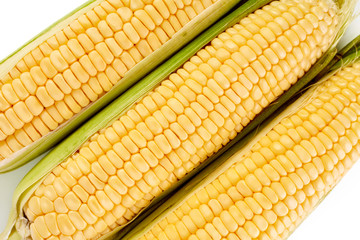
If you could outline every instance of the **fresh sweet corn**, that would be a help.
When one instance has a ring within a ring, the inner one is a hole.
[[[234,163],[208,184],[195,191],[173,211],[169,213],[157,224],[140,239],[244,239],[286,239],[289,235],[334,187],[351,167],[360,157],[360,63],[356,63],[351,66],[344,68],[318,87],[296,112],[285,117],[252,147],[251,151],[241,155],[235,155],[228,160]]]
[[[77,17],[66,26],[49,37],[29,51],[8,71],[2,73],[9,65],[1,66],[0,71],[0,145],[0,171],[2,164],[7,164],[14,154],[49,134],[57,130],[67,122],[77,117],[75,116],[115,87],[139,63],[159,49],[176,37],[185,38],[182,34],[175,35],[186,27],[191,20],[195,21],[193,27],[200,24],[207,26],[211,23],[213,16],[202,23],[195,18],[211,7],[215,11],[214,5],[230,8],[239,1],[195,0],[133,0],[129,1],[115,0],[100,0],[90,9]],[[159,63],[185,42],[175,43],[172,48],[153,61]],[[200,31],[202,27],[190,31]],[[131,74],[143,74],[137,72]]]
[[[260,111],[271,103],[300,78],[329,47],[335,35],[338,20],[336,5],[327,1],[318,0],[302,2],[295,0],[275,1],[243,19],[213,40],[210,44],[201,50],[160,85],[132,107],[110,126],[95,134],[70,157],[54,169],[42,182],[24,206],[24,213],[29,222],[28,238],[37,239],[56,239],[61,238],[84,239],[96,239],[126,224],[155,198],[205,160],[216,152],[246,126]]]

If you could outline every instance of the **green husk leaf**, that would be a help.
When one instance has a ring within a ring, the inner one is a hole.
[[[238,22],[242,18],[262,6],[269,2],[269,0],[262,0],[260,1],[248,1],[219,21],[201,35],[199,36],[171,58],[140,81],[76,131],[61,143],[31,170],[24,178],[15,191],[14,195],[13,210],[10,216],[8,225],[2,237],[12,232],[11,236],[18,237],[14,226],[23,215],[22,208],[35,189],[49,172],[75,151],[94,133],[110,124],[136,102],[140,98],[160,83],[167,75],[180,66],[190,57],[217,35],[227,28]],[[334,40],[334,44],[312,68],[294,85],[285,93],[261,113],[232,141],[216,154],[208,159],[205,164],[201,165],[160,196],[153,201],[149,208],[144,211],[131,223],[121,231],[117,238],[130,239],[127,237],[134,233],[139,234],[142,228],[150,224],[149,218],[145,218],[157,207],[162,204],[168,195],[190,179],[196,175],[202,174],[201,170],[210,164],[218,164],[219,161],[217,157],[224,153],[229,154],[231,153],[230,147],[240,140],[244,143],[250,139],[247,136],[265,120],[271,121],[272,114],[320,72],[330,61],[336,54],[335,44],[338,40]],[[101,239],[115,238],[112,234]],[[160,218],[156,209],[156,221]],[[124,235],[131,231],[130,235]],[[340,30],[338,35],[343,34]]]
[[[314,83],[319,82],[321,78],[322,79],[327,78],[325,77],[331,75],[335,72],[341,69],[342,67],[347,66],[352,63],[359,60],[360,58],[360,35],[359,35],[338,51],[336,55],[335,56],[325,68],[309,83],[309,86]],[[346,20],[350,22],[350,19]]]
[[[10,234],[16,239],[19,235],[14,228],[17,219],[22,217],[22,209],[27,200],[46,175],[55,167],[63,161],[74,152],[92,135],[101,129],[111,124],[117,118],[133,105],[138,100],[155,87],[167,76],[173,71],[178,68],[200,49],[225,29],[238,21],[230,18],[235,15],[228,15],[225,19],[221,21],[207,30],[186,46],[163,64],[150,73],[106,107],[100,112],[83,125],[55,148],[36,165],[24,178],[16,189],[13,196],[14,201],[12,211],[10,214],[8,224],[0,238],[4,238]],[[259,6],[253,9],[255,9],[269,2],[269,0],[262,0],[252,6]]]
[[[159,204],[152,206],[152,212],[145,218],[138,221],[134,220],[134,226],[127,234],[119,239],[137,239],[142,236],[169,214],[176,209],[200,189],[201,189],[213,181],[221,174],[228,169],[243,156],[264,136],[285,117],[292,113],[295,105],[298,105],[307,100],[312,91],[309,91],[294,102],[294,98],[286,102],[286,104],[281,105],[274,113],[275,117],[266,119],[262,124],[256,126],[256,128],[251,131],[221,154],[217,154],[216,161],[213,161],[201,171],[192,177],[191,181],[187,181],[178,191],[170,195]],[[135,225],[135,221],[136,221],[137,225]]]
[[[95,102],[86,107],[79,113],[50,133],[32,144],[15,153],[5,160],[0,161],[0,173],[8,171],[20,166],[40,155],[48,150],[73,131],[84,122],[101,109],[110,103],[111,101],[124,92],[173,54],[203,31],[242,0],[220,0],[215,3],[189,22],[185,27],[178,32],[166,43],[127,72],[123,78],[107,93]],[[31,41],[21,49],[14,53],[0,64],[0,70],[7,69],[14,62],[26,54],[31,46],[38,44],[38,41],[42,40],[55,32],[71,20],[96,4],[103,0],[91,0],[74,11],[61,20],[50,27],[41,34]]]
[[[282,115],[279,115],[275,118],[270,118],[261,124],[256,126],[256,129],[251,131],[225,151],[220,154],[216,154],[216,161],[212,161],[207,167],[192,177],[191,181],[187,181],[179,190],[160,202],[151,206],[151,213],[142,219],[139,218],[134,221],[134,225],[132,229],[128,231],[126,235],[121,236],[119,239],[136,239],[142,236],[165,217],[168,213],[172,212],[196,192],[210,183],[231,166],[234,161],[230,161],[231,158],[236,158],[240,157],[250,150],[252,146],[274,126],[280,121]],[[131,224],[126,227],[131,227]]]
[[[358,60],[360,57],[360,36],[358,36],[354,39],[342,49],[339,52],[334,60],[334,63],[331,68],[332,71],[336,71],[342,67],[347,65],[353,62]]]
[[[338,32],[338,33],[334,41],[335,44],[338,44],[346,29],[353,19],[354,15],[353,17],[355,7],[358,0],[334,0],[334,1],[340,9],[341,20],[339,25]],[[355,38],[354,41],[353,41],[347,45],[337,53],[337,54],[331,61],[318,75],[315,80],[315,81],[319,79],[325,75],[328,74],[333,65],[337,63],[339,59],[343,59],[344,54],[350,49],[351,49],[353,45],[350,45],[355,43]]]
[[[148,231],[165,217],[169,213],[173,211],[189,198],[191,195],[211,182],[227,169],[242,156],[251,149],[251,147],[285,117],[292,113],[299,106],[304,102],[307,101],[317,86],[316,82],[326,80],[337,71],[341,68],[350,64],[360,59],[360,35],[337,53],[336,46],[351,20],[352,10],[357,1],[336,1],[345,15],[342,17],[341,26],[335,39],[328,52],[324,54],[312,68],[293,86],[286,92],[273,104],[266,108],[230,142],[218,152],[209,158],[205,163],[201,165],[179,181],[177,188],[172,187],[164,196],[159,197],[153,201],[149,207],[131,223],[125,227],[119,235],[117,239],[136,239],[140,237]],[[309,89],[312,84],[316,85]]]
[[[276,115],[276,111],[284,105],[287,105],[287,101],[289,100],[305,86],[325,67],[329,64],[331,60],[336,54],[336,50],[333,48],[326,53],[312,68],[310,71],[272,104],[266,108],[257,116],[232,140],[215,154],[210,157],[203,163],[176,183],[176,184],[166,191],[160,196],[156,198],[148,208],[131,223],[122,230],[119,239],[134,239],[144,233],[145,233],[145,229],[149,229],[155,221],[160,221],[161,217],[165,215],[168,210],[175,203],[168,203],[167,197],[173,194],[173,192],[180,188],[181,193],[179,195],[187,193],[190,190],[186,187],[190,181],[191,182],[195,181],[194,178],[198,178],[197,175],[205,176],[212,172],[212,169],[217,169],[220,163],[224,161],[222,156],[231,156],[240,146],[244,146],[260,130],[273,120],[273,114]],[[155,215],[153,215],[152,211],[156,211]],[[185,183],[186,185],[182,187]]]
[[[360,48],[360,35],[354,38],[354,39],[341,49],[340,49],[338,53],[331,62],[332,64],[330,65],[329,72],[326,74],[322,75],[322,77],[317,77],[318,80],[316,85],[312,87],[312,89],[306,94],[309,95],[313,92],[310,92],[315,89],[317,84],[327,80],[337,72],[346,67],[349,66],[354,63],[360,61],[359,46]],[[323,196],[322,197],[317,204],[312,210],[313,212],[332,191],[331,189],[328,193]],[[297,100],[300,102],[306,101],[309,96],[304,96],[302,101],[301,99]],[[299,223],[298,227],[303,223],[306,218],[305,218]],[[289,238],[291,235],[296,229],[293,230],[293,231],[289,233]],[[284,117],[286,116],[285,114]]]

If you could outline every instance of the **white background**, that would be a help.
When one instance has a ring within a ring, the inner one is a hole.
[[[353,168],[315,211],[306,220],[295,232],[289,239],[296,240],[360,240],[360,163],[357,163]],[[4,58],[52,23],[84,2],[86,0],[63,0],[59,1],[39,0],[0,0],[0,59]],[[10,173],[0,175],[0,232],[4,229],[11,206],[11,200],[12,194],[17,184],[28,170],[40,159],[40,158]],[[357,18],[350,27],[345,36],[344,41],[348,41],[360,33],[360,18]]]

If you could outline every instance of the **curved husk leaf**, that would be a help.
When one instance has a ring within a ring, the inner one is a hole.
[[[109,125],[142,97],[160,83],[166,76],[179,67],[202,47],[227,28],[237,23],[240,19],[271,1],[269,0],[261,0],[259,1],[248,1],[219,21],[186,46],[167,61],[144,78],[127,91],[62,142],[33,168],[23,179],[15,191],[13,203],[13,209],[10,215],[8,224],[5,231],[0,237],[6,237],[10,232],[13,239],[21,239],[14,226],[16,222],[20,226],[23,215],[22,208],[35,189],[52,169],[59,164],[75,151],[93,134],[103,128]],[[165,201],[168,196],[196,175],[200,176],[209,175],[208,171],[200,171],[205,168],[210,169],[216,169],[221,162],[219,156],[227,156],[239,148],[231,146],[239,142],[237,146],[250,142],[250,137],[257,134],[259,129],[265,127],[264,121],[272,121],[272,114],[291,98],[317,75],[323,69],[327,66],[336,54],[336,50],[335,46],[338,40],[343,33],[344,29],[339,28],[338,33],[334,42],[330,48],[299,81],[295,84],[272,104],[261,112],[248,126],[243,129],[241,133],[218,152],[153,201],[143,212],[117,234],[113,232],[101,239],[110,239],[117,238],[132,239],[161,218],[177,201],[176,199],[172,201]],[[150,213],[159,206],[162,210],[156,210],[155,215]],[[348,22],[343,16],[341,26]],[[187,191],[186,188],[180,192]]]
[[[14,200],[12,210],[10,214],[8,224],[0,237],[5,239],[9,235],[16,240],[21,238],[14,227],[17,220],[22,218],[22,208],[27,200],[36,188],[51,170],[63,161],[74,152],[92,135],[101,129],[111,124],[117,118],[133,105],[136,101],[149,92],[155,87],[167,76],[173,71],[178,68],[199,50],[225,29],[234,24],[238,19],[234,20],[234,15],[230,14],[224,19],[207,30],[165,62],[121,95],[104,109],[92,118],[66,139],[55,148],[34,167],[23,179],[15,190],[13,198]],[[269,2],[269,0],[262,0],[255,4],[251,4],[250,6],[254,5],[253,10]]]
[[[0,161],[0,173],[8,171],[20,166],[40,155],[48,150],[65,137],[72,132],[80,125],[97,112],[108,104],[114,99],[124,92],[173,54],[207,28],[242,0],[219,0],[205,10],[193,19],[178,32],[167,42],[162,46],[140,62],[126,73],[124,77],[108,92],[95,102],[83,109],[77,114],[56,129],[37,141],[15,153],[8,158]],[[65,26],[75,18],[103,0],[92,0],[82,5],[76,10],[72,12],[59,21],[48,28],[21,48],[0,63],[0,77],[5,70],[9,70],[17,61],[26,54],[35,46],[40,42],[54,34],[58,30]]]
[[[309,87],[310,85],[320,81],[320,79],[326,79],[326,76],[332,75],[337,71],[339,71],[342,67],[347,66],[352,63],[359,60],[360,58],[360,35],[359,35],[349,42],[349,43],[339,50],[335,56],[330,62],[309,84]]]
[[[342,49],[339,52],[336,59],[333,60],[335,61],[331,69],[333,71],[335,71],[339,69],[344,66],[348,65],[356,61],[360,58],[360,36],[358,36],[354,39]]]
[[[342,10],[342,24],[331,48],[312,68],[309,72],[292,87],[279,98],[278,102],[267,108],[252,122],[239,133],[237,137],[225,146],[224,148],[214,155],[207,161],[207,165],[203,164],[179,181],[179,185],[177,190],[171,189],[172,194],[168,194],[165,196],[152,202],[150,206],[121,232],[117,239],[138,239],[160,221],[169,213],[176,209],[192,195],[197,191],[210,183],[237,161],[240,157],[244,155],[264,136],[277,124],[284,118],[292,113],[311,97],[319,82],[324,81],[341,69],[356,61],[360,61],[360,35],[356,38],[345,47],[339,51],[336,50],[336,45],[345,31],[351,19],[352,11],[357,1],[345,1],[337,1]],[[289,92],[293,90],[298,93],[290,95]],[[261,118],[265,121],[257,121],[257,118]],[[296,91],[293,87],[299,87]]]
[[[213,181],[220,175],[228,169],[235,163],[239,161],[240,158],[250,151],[253,146],[284,118],[293,112],[295,108],[307,101],[313,90],[308,90],[306,94],[302,95],[298,100],[291,99],[274,112],[275,118],[269,118],[259,125],[240,140],[220,155],[216,157],[216,161],[214,161],[201,171],[196,174],[191,180],[187,182],[176,192],[164,199],[162,203],[152,206],[152,212],[148,214],[148,216],[140,221],[138,221],[128,233],[120,238],[118,239],[137,239],[141,237],[170,213],[179,207],[200,189],[202,189]]]

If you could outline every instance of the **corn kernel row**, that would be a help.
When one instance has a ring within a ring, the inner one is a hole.
[[[26,215],[30,222],[32,239],[56,238],[68,236],[79,239],[95,239],[119,226],[124,225],[149,204],[152,199],[157,196],[218,150],[231,139],[259,113],[301,77],[327,48],[330,44],[337,23],[337,19],[330,7],[321,9],[315,3],[302,5],[296,1],[275,1],[241,21],[221,34],[193,57],[159,86],[141,100],[110,126],[91,137],[78,151],[50,173],[29,200],[24,209]],[[306,18],[317,18],[318,22],[310,23]],[[331,16],[333,21],[324,20]],[[302,25],[309,27],[306,32]]]
[[[179,24],[184,25],[190,20],[200,13],[206,8],[212,5],[216,1],[208,0],[198,0],[194,1],[190,0],[183,1],[179,0],[164,0],[148,1],[136,0],[128,1],[114,0],[112,1],[103,1],[97,6],[79,17],[62,30],[58,32],[42,43],[23,58],[16,65],[1,81],[4,83],[20,77],[21,73],[28,72],[31,68],[40,64],[44,57],[49,57],[53,51],[57,50],[71,39],[79,38],[80,44],[88,51],[93,49],[92,43],[88,41],[89,36],[93,41],[93,38],[98,39],[103,38],[98,35],[94,29],[87,30],[96,26],[104,38],[111,37],[122,28],[125,23],[135,24],[132,26],[128,26],[126,34],[131,32],[134,33],[130,38],[139,40],[137,36],[145,33],[143,31],[135,32],[131,29],[140,30],[145,30],[140,25],[139,21],[150,30],[154,30],[156,26],[167,25],[172,25],[164,30],[171,35],[172,27],[176,32],[176,27],[180,27]],[[85,32],[88,36],[77,36]],[[117,16],[116,11],[122,16]],[[55,55],[52,60],[57,60]],[[165,36],[162,32],[160,35]]]
[[[126,73],[130,69],[165,43],[178,31],[192,19],[199,14],[206,8],[212,5],[213,1],[188,1],[158,0],[145,3],[139,0],[135,0],[127,4],[117,1],[105,1],[77,19],[26,55],[10,73],[1,85],[0,98],[0,140],[5,150],[0,152],[0,159],[6,158],[10,155],[35,141],[53,130],[94,101],[110,90]]]
[[[142,239],[251,239],[286,239],[289,235],[315,207],[360,157],[360,64],[357,63],[334,76],[318,90],[311,102],[307,104],[294,114],[285,118],[254,146],[250,152],[236,161],[232,166],[210,183],[194,194],[147,233]]]

